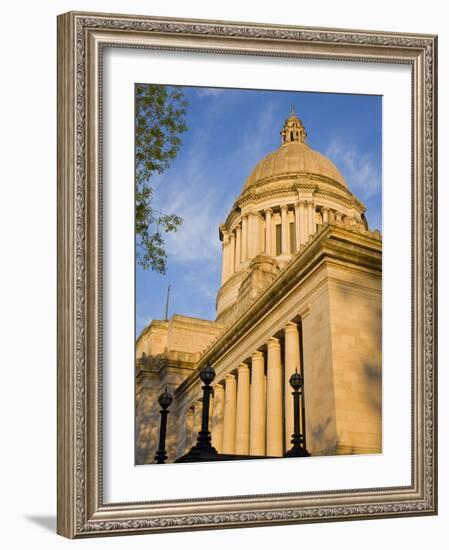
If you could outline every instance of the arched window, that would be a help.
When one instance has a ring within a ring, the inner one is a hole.
[[[293,141],[293,131],[291,131],[290,134],[290,140]]]

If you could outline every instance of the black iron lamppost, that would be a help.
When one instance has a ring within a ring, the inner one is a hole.
[[[201,430],[198,435],[196,446],[197,448],[206,449],[213,449],[211,442],[211,435],[209,429],[209,420],[210,398],[212,391],[211,383],[215,377],[215,369],[207,364],[200,372],[200,378],[204,384],[203,388],[202,426],[201,424]]]
[[[158,451],[156,452],[155,459],[157,464],[164,464],[167,458],[167,453],[165,448],[166,436],[167,421],[167,417],[169,413],[168,408],[171,404],[173,400],[172,396],[167,390],[167,388],[165,388],[164,392],[160,395],[158,401],[161,408],[160,412],[161,416],[160,429],[160,434]]]
[[[300,432],[300,417],[299,413],[300,409],[300,395],[302,394],[303,380],[303,376],[296,372],[290,376],[289,382],[294,391],[292,392],[294,403],[294,432],[291,439],[292,447],[283,455],[286,457],[307,457],[312,455],[304,448],[303,443],[304,439],[302,434]]]
[[[203,392],[202,413],[202,420],[201,429],[198,435],[196,443],[188,452],[187,454],[177,460],[176,462],[189,462],[213,460],[217,459],[218,453],[211,443],[211,435],[209,429],[209,420],[210,398],[212,391],[211,383],[215,377],[215,371],[213,367],[205,365],[200,372],[200,378],[204,384],[202,387]]]

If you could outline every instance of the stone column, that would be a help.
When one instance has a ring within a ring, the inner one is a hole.
[[[300,240],[301,244],[303,244],[307,242],[308,238],[308,234],[307,213],[307,206],[305,201],[301,201],[299,205],[299,209],[300,219],[299,221],[300,225]]]
[[[273,254],[272,249],[272,221],[271,223],[272,210],[273,209],[269,208],[265,210],[265,225],[266,229],[265,246],[265,253],[270,256],[274,255]]]
[[[253,256],[256,256],[261,253],[262,249],[262,216],[257,212],[253,212],[253,231],[254,235],[253,246]]]
[[[322,209],[323,225],[329,222],[329,210],[327,207],[323,207]]]
[[[225,395],[224,412],[223,435],[222,452],[226,454],[235,454],[235,441],[236,419],[236,379],[234,375],[230,374],[225,377]]]
[[[282,456],[283,452],[282,413],[282,378],[281,355],[281,348],[278,338],[270,338],[267,345],[268,349],[267,374],[267,456]]]
[[[241,261],[241,227],[239,224],[236,229],[236,244],[235,265],[235,271],[238,271]]]
[[[192,435],[194,430],[194,412],[192,408],[186,409],[185,418],[185,435],[183,455],[191,448]]]
[[[242,218],[242,223],[241,246],[241,261],[244,262],[247,260],[248,256],[248,218],[245,214]]]
[[[316,231],[315,216],[315,207],[313,201],[308,202],[308,213],[309,231],[309,235],[314,234]]]
[[[282,205],[281,208],[281,252],[283,255],[289,253],[288,244],[288,235],[289,231],[288,222],[288,205]]]
[[[264,456],[266,453],[265,445],[266,415],[266,403],[265,384],[264,361],[263,353],[257,351],[252,354],[251,376],[250,397],[250,447],[249,451],[250,455]]]
[[[229,277],[233,275],[235,271],[235,234],[233,231],[230,236],[230,246],[229,273]]]
[[[296,251],[300,249],[299,248],[301,243],[300,220],[300,207],[299,203],[295,203],[295,226],[296,246]]]
[[[300,244],[304,244],[306,241],[306,225],[305,221],[306,213],[306,207],[304,201],[299,201],[299,240]]]
[[[248,221],[247,228],[248,236],[247,253],[248,259],[252,259],[257,255],[259,248],[259,235],[258,228],[259,220],[256,212],[250,212],[248,215]]]
[[[294,428],[294,415],[292,389],[289,383],[289,379],[296,369],[301,373],[300,359],[299,334],[297,325],[292,322],[288,322],[284,330],[285,336],[285,358],[284,381],[284,386],[285,432],[285,441],[286,449],[290,448],[290,443]]]
[[[236,434],[235,453],[238,454],[249,455],[249,441],[250,401],[250,375],[249,366],[243,362],[238,368],[237,398],[236,417]]]
[[[216,449],[220,453],[222,449],[223,437],[224,404],[224,396],[225,392],[223,384],[216,384],[214,387],[214,411],[212,433],[212,444]]]
[[[230,243],[229,236],[227,231],[222,231],[223,235],[222,256],[222,285],[229,277],[229,261],[230,263],[229,254],[229,249]]]

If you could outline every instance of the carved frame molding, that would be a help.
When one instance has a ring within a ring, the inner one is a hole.
[[[322,521],[435,514],[437,510],[436,370],[436,292],[436,120],[437,36],[428,35],[359,31],[245,23],[70,12],[58,17],[58,533],[71,538],[92,536],[268,525]],[[101,311],[102,277],[101,235],[102,207],[101,182],[101,118],[102,52],[103,47],[163,49],[212,53],[409,64],[412,69],[413,176],[412,181],[412,315],[413,323],[412,346],[412,485],[404,487],[264,495],[152,502],[128,503],[104,504],[102,496],[102,324]]]

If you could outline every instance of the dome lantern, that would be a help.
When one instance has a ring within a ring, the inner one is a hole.
[[[290,143],[305,143],[307,134],[301,120],[297,117],[294,105],[291,105],[291,112],[289,118],[285,122],[283,128],[281,132],[282,141],[282,145]]]

